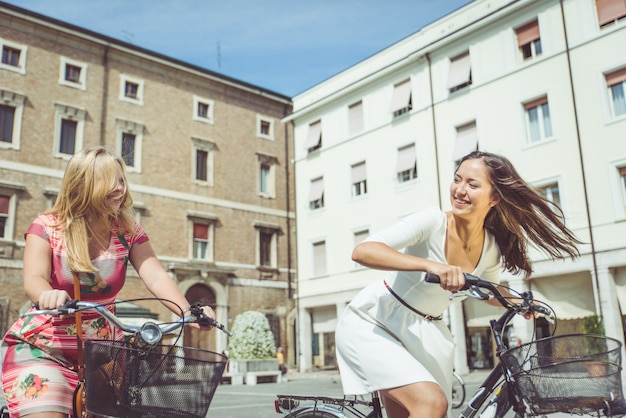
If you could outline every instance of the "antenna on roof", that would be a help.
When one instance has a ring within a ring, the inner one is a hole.
[[[221,42],[217,41],[217,67],[218,71],[221,71],[221,48],[220,43]]]

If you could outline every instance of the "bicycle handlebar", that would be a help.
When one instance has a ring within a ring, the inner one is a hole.
[[[520,303],[515,303],[501,293],[498,288],[499,284],[484,280],[478,277],[468,273],[464,273],[465,282],[463,286],[460,290],[469,292],[464,292],[465,295],[479,299],[485,300],[490,299],[496,299],[504,308],[521,313],[538,313],[547,317],[552,316],[552,311],[543,306],[538,305],[533,303],[534,299],[530,291],[519,294],[519,298],[523,301]],[[430,273],[426,273],[425,278],[426,283],[440,284],[440,276]],[[483,293],[480,289],[485,289],[489,291],[491,295]]]
[[[202,309],[203,304],[197,303],[192,305],[188,308],[192,315],[184,316],[176,321],[160,324],[150,321],[146,321],[142,326],[126,324],[104,305],[93,302],[74,300],[69,300],[55,309],[50,309],[40,310],[37,302],[33,303],[36,310],[24,313],[20,317],[33,316],[43,314],[58,316],[65,315],[72,315],[77,312],[86,311],[94,311],[105,318],[122,331],[128,333],[138,334],[148,343],[153,344],[161,340],[162,335],[170,332],[188,323],[196,323],[213,327],[232,337],[232,334],[224,325],[205,315]]]

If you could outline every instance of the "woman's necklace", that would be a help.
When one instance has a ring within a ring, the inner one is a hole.
[[[467,253],[471,252],[473,245],[474,236],[478,234],[478,236],[482,228],[476,228],[469,236],[468,238],[464,240],[457,231],[457,234],[462,242],[464,251],[469,252]]]

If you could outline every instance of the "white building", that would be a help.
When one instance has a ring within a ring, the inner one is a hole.
[[[626,3],[622,0],[476,0],[384,50],[293,98],[294,112],[283,120],[294,124],[297,206],[299,369],[334,366],[334,328],[338,314],[360,289],[385,273],[356,266],[350,257],[353,246],[370,232],[376,231],[415,211],[431,205],[449,209],[448,190],[457,159],[474,148],[507,155],[525,179],[562,205],[569,226],[584,242],[579,260],[553,262],[538,254],[533,254],[535,274],[530,281],[504,275],[502,279],[518,290],[532,289],[536,297],[550,303],[560,316],[557,333],[578,332],[582,317],[602,315],[607,335],[624,340],[622,307],[626,306],[626,42]],[[491,359],[487,325],[494,312],[469,301],[450,309],[447,316],[457,344],[456,369],[489,367]],[[530,337],[532,322],[521,319],[515,326],[515,334],[523,341]]]

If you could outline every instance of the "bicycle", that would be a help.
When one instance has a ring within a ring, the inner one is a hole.
[[[452,409],[456,409],[460,408],[463,404],[465,400],[466,394],[465,384],[461,376],[455,371],[453,371],[453,376],[451,398],[451,405]]]
[[[548,305],[534,299],[530,291],[521,293],[516,298],[521,302],[514,302],[503,296],[499,290],[500,285],[486,281],[469,274],[465,274],[465,287],[450,297],[467,296],[483,300],[496,299],[506,310],[497,320],[490,320],[490,329],[494,340],[499,361],[476,391],[460,414],[459,418],[502,418],[512,410],[516,418],[562,413],[610,417],[626,415],[626,402],[623,395],[621,380],[621,342],[610,337],[584,334],[569,334],[542,338],[508,349],[503,338],[507,326],[517,314],[530,315],[541,315],[552,321],[554,314]],[[331,398],[315,396],[278,395],[274,402],[275,410],[286,418],[384,418],[379,396],[375,391],[369,400],[361,400],[356,397]],[[439,284],[439,277],[428,273],[425,281]],[[597,363],[597,371],[593,367]]]
[[[190,347],[160,344],[163,336],[189,323],[209,325],[230,335],[230,331],[222,324],[204,315],[201,304],[197,303],[188,308],[191,314],[168,323],[147,322],[140,326],[126,324],[104,305],[86,301],[70,300],[56,309],[30,311],[21,316],[48,315],[79,315],[83,311],[92,311],[99,314],[124,333],[124,338],[120,340],[84,340],[84,360],[78,359],[78,367],[84,366],[84,379],[80,379],[74,395],[73,409],[75,418],[102,416],[121,418],[155,418],[159,417],[204,418],[220,381],[228,360],[226,356],[207,350]],[[83,338],[78,338],[76,343],[81,344]]]

